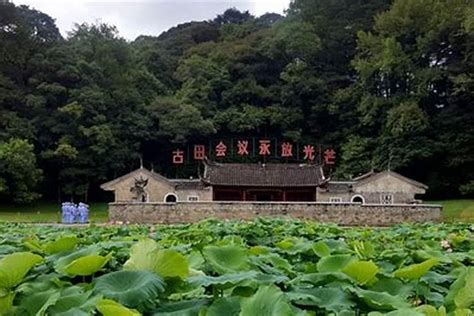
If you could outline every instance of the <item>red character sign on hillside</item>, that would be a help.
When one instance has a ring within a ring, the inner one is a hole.
[[[194,145],[194,159],[197,160],[204,160],[205,156],[205,146],[203,145]]]
[[[266,156],[271,155],[270,148],[271,144],[270,140],[259,140],[259,155]]]
[[[216,157],[225,157],[227,152],[227,146],[221,141],[215,146]]]
[[[184,162],[184,151],[178,149],[174,151],[173,150],[173,155],[172,160],[173,164],[183,164]]]
[[[314,161],[315,159],[315,149],[313,145],[305,145],[303,150],[304,156],[304,160]]]
[[[292,157],[293,155],[293,144],[289,143],[290,142],[285,142],[281,144],[281,157],[286,157],[284,158]]]
[[[238,140],[237,143],[237,155],[242,156],[246,155],[245,156],[249,155],[248,146],[249,142],[246,140]]]
[[[326,165],[334,165],[336,161],[336,151],[332,148],[320,145],[308,144],[304,145],[291,142],[287,140],[280,142],[276,139],[241,138],[239,139],[222,139],[215,142],[211,140],[208,147],[203,144],[192,144],[188,145],[187,149],[175,149],[172,153],[172,160],[173,164],[184,164],[188,158],[196,162],[204,160],[208,155],[212,159],[219,159],[224,160],[228,158],[244,157],[255,158],[254,161],[259,158],[266,157],[280,158],[288,162],[304,161],[308,163],[314,163]]]
[[[325,164],[330,165],[331,165],[335,164],[336,152],[332,149],[326,149],[324,152],[324,160]]]

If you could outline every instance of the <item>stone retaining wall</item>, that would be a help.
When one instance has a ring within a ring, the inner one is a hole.
[[[221,219],[238,219],[249,220],[259,217],[287,217],[337,223],[341,225],[365,225],[382,226],[405,222],[435,222],[440,220],[442,207],[438,205],[401,205],[390,205],[346,203],[296,202],[280,202],[276,203],[260,202],[202,202],[190,203],[186,202],[170,203],[133,203],[117,202],[109,204],[109,220],[136,223],[158,223],[167,224],[197,222],[208,218]]]

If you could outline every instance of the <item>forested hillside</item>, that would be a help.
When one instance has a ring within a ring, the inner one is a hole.
[[[100,24],[78,24],[66,38],[62,37],[52,17],[31,8],[10,4],[0,5],[0,196],[2,201],[29,202],[40,197],[54,199],[75,196],[88,199],[101,198],[98,184],[138,167],[141,154],[146,166],[172,176],[176,174],[166,157],[176,144],[182,145],[217,136],[230,137],[246,135],[274,137],[299,142],[316,142],[330,144],[337,149],[338,157],[333,178],[347,178],[372,169],[393,169],[430,185],[430,195],[439,198],[474,194],[474,3],[469,0],[334,0],[295,0],[285,15],[268,14],[258,17],[231,9],[209,21],[184,23],[156,36],[142,36],[131,42],[121,38],[115,26]]]

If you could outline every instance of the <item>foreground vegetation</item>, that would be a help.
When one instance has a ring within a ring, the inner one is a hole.
[[[332,225],[280,220],[259,220],[252,222],[226,222],[208,221],[190,225],[164,226],[95,227],[68,229],[22,225],[0,225],[0,310],[6,315],[89,315],[97,311],[106,316],[147,314],[145,315],[317,315],[321,314],[354,315],[470,315],[474,302],[473,292],[474,282],[474,228],[468,224],[402,225],[386,229],[342,228]]]

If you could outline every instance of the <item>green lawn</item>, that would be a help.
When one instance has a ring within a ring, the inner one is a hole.
[[[58,204],[49,202],[40,202],[30,206],[4,205],[0,205],[0,222],[23,222],[44,223],[61,222],[60,207]],[[441,201],[426,201],[426,203],[433,204],[439,204],[443,205],[443,218],[445,222],[461,221],[474,223],[474,200],[443,200]],[[100,223],[107,222],[107,203],[92,203],[90,209],[90,221],[94,223]]]
[[[443,205],[443,220],[448,222],[459,221],[474,223],[474,199],[466,199],[464,200],[450,200],[430,201],[426,201],[426,203],[433,204],[439,204]]]
[[[0,205],[0,222],[26,222],[41,223],[60,222],[61,220],[60,205],[56,203],[46,202],[39,202],[32,205],[23,206],[13,205]],[[89,217],[91,223],[99,223],[106,222],[108,218],[107,207],[107,203],[91,203]]]

